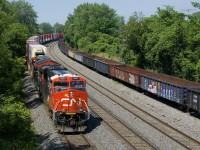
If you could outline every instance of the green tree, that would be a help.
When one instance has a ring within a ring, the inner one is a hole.
[[[54,32],[57,33],[62,33],[64,30],[64,25],[57,23],[55,23],[53,27]]]
[[[194,15],[184,15],[186,14],[176,12],[173,7],[168,6],[164,9],[158,8],[157,13],[147,18],[144,18],[136,13],[131,16],[123,31],[123,35],[126,46],[122,54],[123,59],[126,63],[157,72],[163,73],[176,76],[190,80],[199,81],[199,74],[198,76],[199,69],[200,47],[199,43],[200,37],[200,20]]]
[[[0,141],[1,149],[35,149],[36,147],[34,139],[34,134],[33,130],[31,126],[31,121],[29,112],[27,111],[22,102],[23,94],[22,80],[25,69],[24,62],[24,58],[20,57],[24,55],[25,46],[25,42],[27,38],[29,33],[28,28],[28,24],[19,23],[17,20],[19,14],[16,13],[13,6],[15,2],[10,3],[5,0],[0,0],[0,34],[1,38],[0,43],[1,50],[0,51],[0,108]]]
[[[144,17],[142,13],[139,13],[135,12],[129,19],[127,23],[124,27],[123,34],[124,43],[126,44],[126,49],[124,49],[124,50],[121,57],[123,58],[124,62],[125,62],[131,65],[136,66],[143,68],[144,68],[145,64],[144,58],[145,54],[144,49],[144,42],[143,35],[146,31],[146,25],[144,21]],[[130,51],[132,52],[127,52]]]
[[[50,23],[48,23],[44,22],[44,23],[39,24],[39,30],[40,34],[44,34],[53,33],[53,28]]]
[[[27,26],[28,29],[30,34],[28,35],[31,35],[36,34],[38,30],[37,17],[38,17],[36,12],[34,11],[33,6],[24,0],[17,0],[19,1],[15,1],[11,2],[12,10],[15,15],[16,24],[17,23],[19,23],[24,25]]]
[[[3,33],[2,40],[3,38],[5,43],[6,42],[9,46],[9,48],[12,52],[13,57],[21,57],[25,55],[25,47],[24,42],[28,37],[29,32],[27,27],[24,25],[18,23],[14,23],[9,25],[8,26],[4,31]]]
[[[195,80],[196,82],[200,82],[200,60],[199,60],[196,65],[195,68]]]
[[[99,4],[95,3],[93,4],[87,3],[86,3],[79,5],[74,11],[74,13],[69,15],[65,24],[64,37],[71,47],[73,47],[85,50],[89,52],[94,53],[106,52],[110,55],[113,55],[120,51],[121,43],[122,43],[119,37],[119,36],[122,31],[122,26],[123,28],[124,22],[123,17],[117,16],[116,11],[110,8],[105,4]]]
[[[200,10],[200,3],[198,2],[192,2],[192,4],[195,8],[199,8]]]

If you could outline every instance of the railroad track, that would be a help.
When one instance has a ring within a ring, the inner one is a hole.
[[[121,121],[118,119],[102,106],[93,98],[89,95],[89,100],[90,110],[91,110],[93,115],[98,116],[102,118],[105,125],[108,129],[110,131],[119,138],[126,147],[128,149],[156,149],[156,147],[151,145],[149,141],[146,138],[145,140],[140,136],[136,133],[131,130],[131,128],[126,125]],[[54,57],[57,55],[52,52],[51,50],[51,54],[55,60],[59,62],[58,58]],[[66,67],[69,68],[69,66]],[[65,64],[64,66],[66,66]]]
[[[93,81],[85,76],[80,72],[76,70],[75,70],[69,66],[66,67],[68,68],[70,67],[73,72],[85,77],[87,81],[88,84],[93,87],[93,88],[107,97],[111,100],[118,104],[118,105],[122,107],[132,114],[133,114],[146,123],[150,126],[157,130],[174,141],[178,144],[180,144],[183,148],[188,149],[200,149],[200,143],[194,139],[183,133],[172,127],[160,120],[156,118],[150,114],[139,108],[133,104],[127,101],[121,97],[115,94],[111,91],[108,89],[106,89],[97,83]],[[51,51],[53,58],[57,60],[60,63],[65,66],[67,65],[63,60],[59,58],[55,52],[55,50],[58,47],[54,48],[54,51]],[[151,145],[148,141],[148,140],[142,137],[138,136],[139,137],[145,141],[150,145]],[[54,44],[49,47],[55,47],[57,43],[54,43]],[[153,146],[151,146],[155,148],[157,147]]]
[[[79,133],[64,133],[66,134],[62,134],[61,139],[62,139],[62,143],[66,143],[67,146],[68,144],[69,149],[72,150],[84,150],[82,149],[92,150],[96,149],[95,147],[91,145],[91,144],[88,140],[84,135],[85,134]],[[66,142],[67,140],[67,144]]]
[[[60,137],[62,145],[63,145],[67,148],[65,149],[74,150],[84,150],[82,149],[92,150],[96,149],[91,143],[85,136],[83,133],[63,133],[59,135],[61,136]],[[49,109],[50,108],[47,108],[47,112]],[[50,116],[53,114],[49,114]],[[46,104],[48,105],[47,102]]]

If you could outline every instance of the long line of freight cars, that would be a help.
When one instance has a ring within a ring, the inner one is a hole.
[[[90,117],[90,114],[88,104],[88,95],[86,89],[86,81],[83,77],[78,76],[71,72],[69,70],[46,56],[47,50],[46,46],[42,45],[42,44],[62,38],[62,34],[57,33],[55,34],[50,34],[30,37],[26,42],[26,58],[27,62],[28,70],[38,92],[40,97],[42,98],[44,102],[48,104],[52,117],[54,123],[57,129],[61,132],[80,132],[84,131],[87,127],[87,123]]]
[[[127,83],[133,85],[138,88],[156,95],[163,98],[168,101],[172,101],[179,104],[182,108],[186,108],[196,113],[200,114],[200,83],[198,83],[171,76],[164,74],[160,74],[130,66],[114,61],[103,58],[89,54],[88,53],[69,48],[64,44],[63,40],[59,40],[58,44],[60,49],[62,53],[69,57],[98,72],[113,78],[115,78]]]
[[[63,38],[63,37],[62,33],[53,33],[51,34],[45,34],[37,36],[33,36],[29,38],[26,42],[26,59],[29,73],[32,68],[33,70],[33,65],[32,58],[34,58],[38,55],[45,55],[46,53],[46,47],[42,45],[39,44],[44,44],[51,41],[55,41],[61,38]],[[36,49],[36,45],[38,46]]]

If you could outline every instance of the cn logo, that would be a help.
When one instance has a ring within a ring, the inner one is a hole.
[[[63,106],[72,106],[72,100],[69,100],[69,98],[62,98],[61,101],[63,104]]]

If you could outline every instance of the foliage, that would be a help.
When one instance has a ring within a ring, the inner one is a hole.
[[[115,10],[114,10],[110,8],[105,4],[99,4],[95,3],[93,4],[87,3],[86,3],[79,5],[74,11],[74,13],[69,15],[65,24],[65,28],[64,33],[65,39],[69,44],[72,47],[82,49],[88,52],[95,53],[107,52],[107,53],[111,55],[116,55],[114,54],[119,53],[121,47],[121,39],[119,38],[124,22],[123,18],[119,16],[117,16]]]
[[[199,60],[196,65],[195,68],[195,80],[198,82],[200,82],[200,60]]]
[[[176,12],[173,7],[167,6],[163,9],[158,8],[157,14],[150,16],[152,17],[145,18],[141,15],[136,13],[131,16],[128,22],[124,28],[123,34],[126,46],[122,55],[123,60],[127,63],[141,68],[153,70],[154,71],[176,76],[195,81],[199,81],[199,77],[198,72],[199,67],[198,63],[200,56],[199,46],[200,28],[200,24],[199,19],[194,16],[196,15],[190,16]]]
[[[55,23],[53,27],[55,33],[63,33],[64,29],[64,25],[57,23]]]
[[[44,22],[45,23],[41,23],[39,26],[39,33],[41,34],[45,34],[54,33],[52,32],[57,33],[62,33],[64,30],[64,25],[57,23],[55,23],[53,27],[52,27],[50,23],[48,23]]]
[[[4,103],[3,107],[0,109],[0,121],[1,119],[0,126],[0,134],[2,135],[1,137],[7,138],[10,136],[17,136],[24,132],[30,128],[31,128],[30,121],[31,121],[29,112],[28,112],[22,104],[23,103],[15,102],[15,101],[14,97],[10,97],[5,99],[3,99]],[[10,134],[5,134],[9,131]]]
[[[27,2],[21,1],[8,2],[5,0],[0,0],[0,34],[1,38],[0,43],[1,50],[0,51],[0,110],[0,141],[1,149],[36,149],[37,147],[36,142],[34,136],[34,131],[31,125],[30,113],[26,109],[22,101],[23,97],[23,93],[22,80],[25,69],[25,61],[22,57],[25,53],[25,42],[31,32],[32,34],[34,30],[36,30],[34,22],[35,17],[31,17],[33,12],[31,7]],[[31,23],[29,19],[31,19]]]
[[[12,52],[6,44],[5,46],[5,43],[0,42],[1,49],[0,54],[1,59],[0,60],[0,95],[14,95],[17,97],[23,93],[21,92],[22,88],[23,87],[18,85],[21,80],[20,77],[22,77],[25,70],[24,61],[24,59],[16,57],[13,58]],[[19,86],[16,89],[15,85]],[[16,45],[14,42],[12,43],[15,45]],[[12,49],[13,51],[16,49]],[[4,37],[2,36],[1,36],[2,38]],[[9,40],[8,44],[10,42]],[[22,45],[21,46],[22,48]],[[20,52],[20,49],[19,50]]]
[[[37,17],[37,13],[33,10],[33,6],[24,0],[17,0],[19,1],[15,1],[11,2],[11,7],[13,14],[14,12],[15,18],[16,23],[19,23],[27,27],[30,34],[29,36],[33,34],[36,34],[38,30]]]
[[[6,42],[9,46],[9,48],[12,52],[13,57],[21,57],[25,55],[25,47],[24,42],[26,38],[27,40],[28,36],[28,28],[24,25],[18,23],[15,23],[8,25],[8,27],[4,30],[2,38],[4,38],[4,42]]]
[[[0,116],[0,121],[1,119],[0,126],[0,144],[2,149],[36,149],[37,146],[34,138],[34,131],[31,125],[31,121],[30,114],[26,108],[24,107],[22,103],[16,102],[15,98],[12,96],[10,97],[5,97],[1,99]]]
[[[144,21],[144,17],[142,13],[137,13],[135,12],[129,19],[129,20],[125,26],[124,25],[123,33],[123,37],[126,47],[122,53],[121,53],[122,55],[121,56],[126,63],[131,65],[136,66],[143,68],[144,64],[145,64],[143,60],[145,54],[143,50],[144,45],[143,38],[143,34],[144,34],[146,30],[146,26]]]
[[[44,34],[53,33],[53,28],[50,23],[48,23],[44,22],[44,23],[39,24],[39,32],[40,34]]]
[[[192,2],[192,5],[196,8],[200,8],[200,3],[198,2]]]

